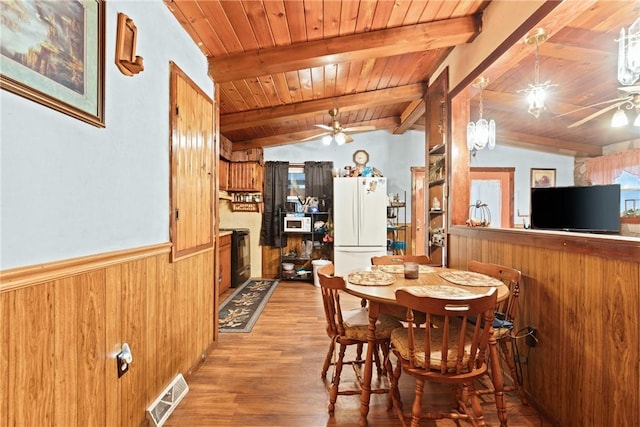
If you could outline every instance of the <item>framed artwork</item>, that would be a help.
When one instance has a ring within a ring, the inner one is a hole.
[[[3,5],[0,11],[3,27],[0,42],[0,87],[4,89],[98,127],[104,127],[104,67],[105,45],[105,8],[103,0],[58,1],[18,0]]]
[[[531,187],[554,187],[556,180],[556,169],[537,169],[531,168]]]

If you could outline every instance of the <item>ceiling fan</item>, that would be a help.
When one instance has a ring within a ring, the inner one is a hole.
[[[347,133],[368,131],[377,129],[375,126],[367,126],[343,127],[337,118],[339,112],[338,108],[333,108],[327,112],[331,116],[331,120],[329,124],[316,124],[315,126],[325,131],[315,135],[304,139],[301,141],[313,140],[311,139],[323,138],[323,142],[328,146],[333,140],[339,145],[352,142],[354,140]]]
[[[596,103],[570,111],[555,117],[557,118],[577,112],[586,109],[607,104],[608,105],[582,119],[575,122],[569,125],[568,128],[574,128],[579,126],[611,110],[618,108],[618,110],[626,109],[630,110],[635,109],[640,116],[640,85],[630,86],[619,87],[620,96],[616,98]]]

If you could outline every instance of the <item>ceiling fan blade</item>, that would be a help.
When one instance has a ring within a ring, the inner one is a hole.
[[[592,104],[576,109],[570,111],[559,115],[554,116],[554,118],[557,118],[565,116],[582,110],[587,109],[601,105],[611,103],[628,100],[632,99],[630,95],[625,97],[617,98]]]
[[[323,129],[327,131],[333,131],[334,129],[333,127],[323,124],[315,124],[314,126],[318,127],[319,128]]]
[[[345,143],[349,143],[353,142],[353,138],[348,135],[343,133],[343,134],[345,137]]]
[[[577,127],[611,110],[616,108],[624,103],[629,101],[629,99],[625,98],[623,100],[616,103],[608,106],[600,110],[599,111],[588,116],[568,126],[568,128],[572,128]]]
[[[312,136],[301,139],[301,140],[298,141],[301,142],[317,139],[322,137],[326,135],[330,135],[333,133],[331,132],[323,132]]]
[[[344,132],[360,132],[374,130],[377,128],[374,126],[368,125],[366,126],[362,126],[348,127],[341,130]]]

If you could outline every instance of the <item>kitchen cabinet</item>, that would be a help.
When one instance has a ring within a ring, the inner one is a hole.
[[[219,163],[219,168],[218,172],[219,180],[219,189],[222,191],[227,191],[229,186],[229,172],[230,162],[227,161],[220,158]]]
[[[221,294],[231,287],[231,252],[232,234],[228,232],[220,236],[219,250],[220,264],[219,290],[219,294]]]
[[[231,162],[229,165],[229,180],[228,191],[232,192],[236,191],[257,192],[262,192],[263,188],[263,166],[258,162]]]

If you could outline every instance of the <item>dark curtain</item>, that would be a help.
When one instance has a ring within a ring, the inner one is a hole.
[[[260,245],[264,246],[283,247],[287,244],[286,236],[281,234],[283,224],[280,216],[280,212],[285,210],[285,206],[288,189],[288,174],[289,162],[270,161],[265,163],[264,178],[264,212],[262,218],[262,223],[260,237]]]
[[[328,211],[332,208],[333,194],[333,177],[332,172],[333,166],[333,162],[319,162],[309,161],[304,163],[305,183],[305,196],[318,197],[319,203],[319,209],[322,211]]]

